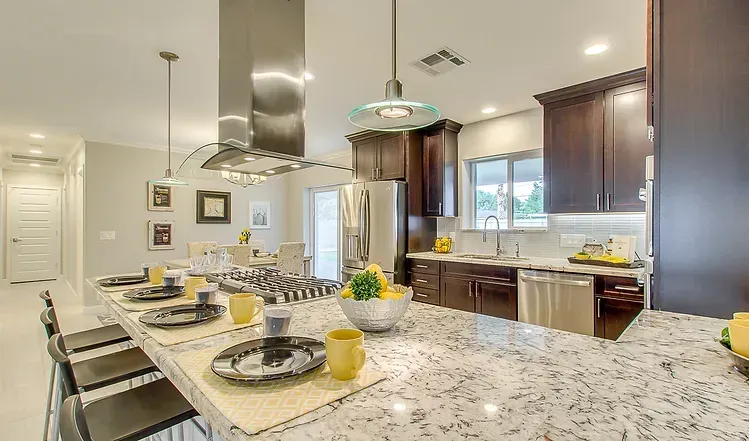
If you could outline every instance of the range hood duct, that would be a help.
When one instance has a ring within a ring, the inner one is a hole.
[[[258,174],[270,176],[313,166],[322,166],[351,171],[350,167],[305,158],[305,0],[219,0],[219,107],[217,152],[202,165],[202,169]]]

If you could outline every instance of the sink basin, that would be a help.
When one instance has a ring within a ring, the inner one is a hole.
[[[525,261],[530,259],[527,257],[501,256],[486,254],[473,254],[468,253],[464,254],[458,254],[457,257],[472,259],[484,260],[501,261]]]

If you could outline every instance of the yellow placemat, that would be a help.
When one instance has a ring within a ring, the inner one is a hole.
[[[301,376],[260,384],[236,382],[226,380],[213,373],[210,366],[213,359],[223,348],[213,348],[181,353],[175,359],[176,363],[218,410],[233,424],[249,434],[253,434],[291,420],[374,384],[386,378],[385,374],[375,369],[367,363],[354,380],[346,381],[335,380],[331,375],[326,364],[324,369],[319,369]]]
[[[227,312],[218,318],[193,325],[164,328],[143,324],[139,322],[139,317],[145,312],[135,312],[128,315],[129,319],[135,322],[144,329],[146,333],[160,344],[166,346],[182,343],[248,327],[262,324],[263,316],[262,312],[255,316],[251,322],[243,324],[235,324],[228,310]],[[259,328],[258,337],[262,334],[262,328]]]
[[[194,300],[190,300],[184,295],[170,298],[165,300],[156,301],[133,300],[123,297],[123,291],[116,292],[106,292],[119,306],[128,311],[146,311],[159,308],[194,303]]]

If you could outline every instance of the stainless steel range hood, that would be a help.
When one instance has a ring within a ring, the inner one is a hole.
[[[219,107],[217,152],[201,165],[203,169],[271,176],[314,166],[322,166],[351,171],[350,167],[305,158],[305,0],[219,0]]]

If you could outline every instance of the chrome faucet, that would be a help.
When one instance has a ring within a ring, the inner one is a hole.
[[[491,218],[494,218],[497,224],[496,233],[496,255],[499,256],[505,253],[505,250],[501,246],[501,239],[500,232],[499,219],[493,215],[489,215],[485,220],[483,232],[483,242],[487,242],[487,231],[486,229],[488,220]]]

